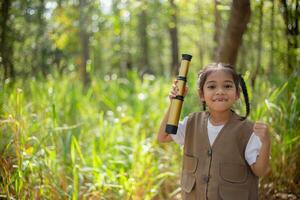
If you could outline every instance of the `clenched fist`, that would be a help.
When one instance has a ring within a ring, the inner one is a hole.
[[[270,142],[269,130],[267,129],[269,129],[267,124],[263,122],[258,121],[254,123],[253,131],[255,134],[256,135],[260,138],[261,142],[265,144],[269,144]]]

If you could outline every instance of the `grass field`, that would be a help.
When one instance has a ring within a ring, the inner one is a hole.
[[[169,102],[167,97],[172,81],[146,74],[142,82],[135,72],[130,72],[126,78],[120,78],[115,75],[107,75],[103,78],[93,77],[89,89],[84,89],[74,73],[64,77],[55,77],[50,76],[44,80],[31,79],[24,81],[18,81],[12,86],[8,84],[1,85],[0,98],[0,198],[15,199],[118,199],[133,200],[168,199],[179,199],[180,190],[181,150],[176,144],[158,144],[156,140],[156,132]],[[257,86],[249,91],[252,102],[251,120],[263,120],[270,124],[273,143],[271,165],[271,170],[261,183],[262,198],[270,199],[284,195],[292,195],[292,199],[299,195],[300,165],[300,82],[296,75],[283,82],[272,84],[263,80],[257,80]],[[182,115],[201,110],[196,95],[195,78],[191,77],[189,81],[190,90],[185,102]],[[244,113],[242,100],[235,108],[239,112]]]

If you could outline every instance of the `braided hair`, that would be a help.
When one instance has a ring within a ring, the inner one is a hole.
[[[231,74],[233,78],[233,82],[234,82],[236,88],[236,92],[239,93],[241,88],[246,106],[246,115],[242,117],[241,116],[241,120],[245,120],[248,116],[250,112],[250,107],[249,98],[246,86],[246,84],[241,74],[237,74],[232,65],[223,63],[213,63],[208,65],[198,73],[198,79],[197,84],[200,91],[203,95],[203,88],[207,78],[210,74],[218,70],[223,70]],[[206,110],[206,105],[205,101],[202,101],[203,110]]]

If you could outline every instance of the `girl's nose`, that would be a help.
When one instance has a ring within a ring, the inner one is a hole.
[[[216,94],[224,94],[224,91],[221,87],[217,89]]]

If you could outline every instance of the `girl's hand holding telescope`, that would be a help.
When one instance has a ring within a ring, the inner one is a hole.
[[[178,80],[175,79],[173,82],[172,88],[169,94],[169,97],[170,101],[178,95],[179,89],[177,85],[178,81]],[[186,95],[188,92],[188,88],[186,85],[185,87],[183,96],[187,96]]]
[[[159,142],[169,142],[173,141],[173,140],[170,135],[165,132],[165,128],[167,123],[167,121],[170,111],[170,107],[169,107],[161,123],[161,125],[159,130],[158,137],[157,138]],[[178,80],[175,79],[173,82],[173,84],[168,96],[170,101],[174,98],[179,94],[179,89],[177,85],[178,81]],[[185,87],[183,96],[187,96],[186,95],[188,91],[188,87],[186,85]]]

